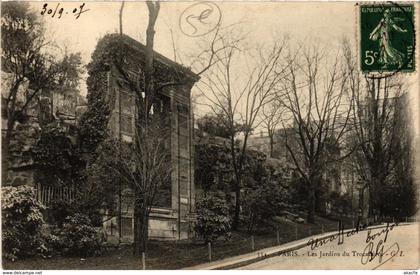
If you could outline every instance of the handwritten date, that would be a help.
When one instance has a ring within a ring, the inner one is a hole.
[[[48,3],[45,3],[43,6],[40,14],[44,16],[51,16],[53,19],[57,14],[57,18],[60,19],[63,15],[64,14],[68,14],[70,13],[63,8],[65,7],[60,7],[60,3],[56,3],[55,7],[50,7]],[[73,8],[71,13],[75,16],[75,19],[78,19],[82,13],[89,11],[89,9],[85,9],[85,3],[84,3],[78,7]]]

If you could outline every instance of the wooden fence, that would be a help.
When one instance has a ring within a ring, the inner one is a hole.
[[[41,183],[38,183],[36,187],[36,194],[37,200],[44,204],[45,205],[49,205],[52,201],[61,200],[70,202],[74,200],[76,194],[75,190],[75,186],[73,185],[70,187],[59,187],[42,185]]]

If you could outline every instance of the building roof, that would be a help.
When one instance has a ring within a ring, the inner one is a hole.
[[[112,34],[108,34],[99,40],[98,44],[102,42],[111,41],[121,41],[135,50],[144,53],[146,52],[146,46],[140,42],[125,34],[114,33]],[[154,52],[154,56],[156,61],[167,67],[175,68],[181,72],[185,75],[191,78],[195,81],[198,81],[200,77],[196,74],[189,68],[175,62],[161,54],[155,51]]]

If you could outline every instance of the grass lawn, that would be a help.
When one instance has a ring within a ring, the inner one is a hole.
[[[20,260],[14,262],[3,260],[3,269],[23,270],[25,269],[34,270],[52,270],[56,269],[65,270],[79,269],[80,270],[97,269],[101,270],[106,269],[112,270],[121,269],[131,270],[136,269],[141,269],[141,259],[138,257],[133,257],[131,246],[121,246],[121,247],[103,252],[101,256],[91,257],[85,259],[65,257],[56,257],[49,259],[36,258]],[[177,269],[204,263],[208,261],[208,246],[202,243],[190,241],[150,241],[146,263],[148,269]],[[280,244],[290,242],[296,240],[296,227],[297,229],[297,238],[300,239],[318,233],[337,230],[338,226],[337,221],[317,217],[317,224],[298,224],[285,220],[278,221],[272,226],[266,228],[262,228],[253,233],[254,237],[256,250],[277,245],[277,227],[279,231],[279,237]],[[251,242],[251,233],[238,231],[232,233],[232,238],[227,241],[221,240],[214,243],[212,247],[212,260],[217,260],[232,256],[248,253],[252,251]],[[346,229],[352,227],[352,220],[347,218],[342,220]]]

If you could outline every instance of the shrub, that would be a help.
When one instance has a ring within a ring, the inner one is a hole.
[[[243,200],[243,218],[247,225],[247,230],[250,232],[254,230],[255,226],[264,224],[282,211],[286,209],[288,200],[287,194],[287,190],[280,185],[277,181],[264,181],[257,187],[252,189],[247,187]]]
[[[94,255],[100,251],[101,245],[101,239],[98,230],[92,226],[91,220],[84,214],[77,213],[66,218],[61,228],[56,228],[53,232],[53,236],[55,236],[54,247],[62,252],[63,255],[72,256],[78,256],[85,257]]]
[[[242,212],[242,218],[249,232],[253,231],[257,225],[265,225],[275,216],[279,214],[290,206],[291,198],[289,187],[290,185],[290,169],[282,162],[271,159],[264,164],[260,163],[254,170],[254,176],[245,178],[244,187],[244,194],[242,202],[243,211]]]
[[[42,231],[42,227],[44,223],[42,212],[45,208],[41,203],[36,200],[34,188],[24,185],[16,187],[7,186],[2,188],[2,235],[3,251],[5,258],[12,260],[24,257],[33,256],[46,250],[44,238]]]
[[[329,194],[329,198],[328,199],[331,205],[331,211],[335,214],[350,214],[351,212],[352,203],[351,198],[349,194],[341,194],[337,192],[334,191]]]
[[[225,199],[224,199],[220,193],[209,193],[204,197],[198,199],[196,204],[197,218],[197,224],[195,228],[196,233],[203,238],[205,242],[211,242],[215,241],[215,240],[223,235],[226,239],[230,237],[231,224],[231,220],[229,214],[229,209]]]
[[[69,202],[65,200],[53,200],[51,202],[47,208],[48,209],[47,214],[48,212],[48,223],[51,225],[55,225],[59,227],[62,227],[67,217],[72,216],[76,211],[76,207],[74,203]]]

